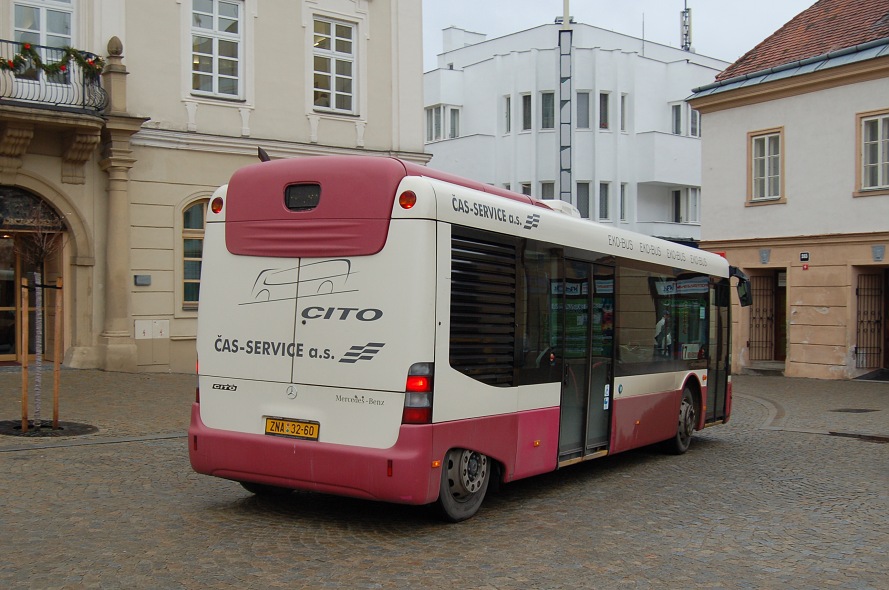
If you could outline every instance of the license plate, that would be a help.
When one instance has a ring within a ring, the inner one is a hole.
[[[310,440],[317,440],[319,435],[320,423],[313,421],[294,420],[270,417],[265,417],[265,434],[277,436],[289,437]]]

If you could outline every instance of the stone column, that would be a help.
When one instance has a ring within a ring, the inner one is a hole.
[[[137,367],[137,355],[130,305],[132,272],[130,262],[130,209],[128,189],[129,171],[136,162],[131,150],[130,139],[147,119],[129,115],[126,109],[126,77],[128,73],[122,62],[122,43],[114,36],[108,43],[108,62],[103,73],[103,85],[109,95],[109,106],[106,112],[106,124],[102,131],[103,149],[100,167],[108,176],[106,210],[107,222],[105,256],[104,324],[99,343],[102,368],[111,371],[135,371]]]

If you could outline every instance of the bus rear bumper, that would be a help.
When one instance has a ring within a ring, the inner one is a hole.
[[[428,504],[438,498],[442,467],[433,467],[433,438],[431,425],[402,425],[396,444],[388,449],[371,449],[256,434],[232,432],[209,428],[201,420],[199,403],[194,403],[192,409],[188,440],[191,465],[196,472],[232,480],[259,483],[287,488],[405,504]]]

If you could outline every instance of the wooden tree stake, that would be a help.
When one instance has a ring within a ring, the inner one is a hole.
[[[62,282],[62,278],[57,278],[56,284],[55,301],[54,344],[54,365],[53,374],[54,378],[53,393],[53,430],[59,429],[59,401],[60,379],[61,336],[63,300]]]
[[[22,417],[21,428],[23,433],[28,432],[28,335],[29,329],[28,318],[29,314],[28,305],[29,298],[28,293],[28,283],[27,279],[22,279],[21,296],[21,336],[20,340],[21,344],[22,388]]]

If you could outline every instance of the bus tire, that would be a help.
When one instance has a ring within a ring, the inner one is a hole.
[[[444,519],[451,522],[459,522],[467,519],[476,514],[484,499],[489,484],[492,467],[492,463],[487,456],[479,452],[463,449],[452,449],[446,454],[443,466],[438,505],[439,510]]]
[[[677,433],[670,442],[669,447],[670,452],[677,455],[685,453],[689,448],[697,422],[697,415],[694,397],[690,387],[684,387],[679,412]]]
[[[285,496],[291,494],[293,490],[286,488],[252,482],[238,482],[243,488],[254,495],[270,497],[275,496]]]

